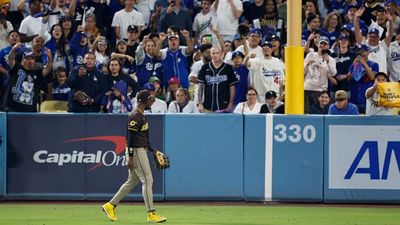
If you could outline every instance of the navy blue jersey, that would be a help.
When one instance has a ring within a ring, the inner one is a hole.
[[[12,111],[21,112],[37,112],[37,105],[39,97],[40,85],[41,87],[44,78],[42,74],[43,69],[33,70],[26,70],[19,64],[15,64],[14,68],[12,68],[10,75],[9,84],[8,97],[6,106]]]
[[[357,55],[353,52],[349,51],[343,54],[339,54],[336,59],[336,66],[337,72],[336,76],[347,74],[349,71],[349,69],[354,60],[356,56]],[[338,85],[333,87],[333,91],[342,90],[349,91],[350,85],[350,80],[349,82],[346,78],[345,80],[338,81]]]
[[[213,111],[222,110],[226,109],[228,107],[230,98],[230,86],[236,84],[237,80],[232,67],[228,64],[224,63],[219,67],[215,68],[211,61],[202,67],[200,71],[198,76],[198,80],[200,83],[204,83],[205,87],[204,94],[204,100],[203,104],[205,109]]]
[[[237,105],[238,103],[246,101],[246,97],[248,86],[248,77],[249,71],[247,67],[244,65],[242,64],[238,67],[233,67],[236,78],[238,81],[235,86],[235,96],[234,105]]]

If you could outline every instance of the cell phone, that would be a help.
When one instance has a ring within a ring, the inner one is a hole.
[[[175,0],[171,0],[170,4],[171,6],[175,6],[176,2]]]

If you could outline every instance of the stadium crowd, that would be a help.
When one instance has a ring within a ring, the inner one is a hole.
[[[142,89],[148,90],[157,98],[148,113],[193,113],[206,112],[263,113],[284,113],[284,94],[285,77],[284,50],[286,43],[287,4],[285,0],[88,0],[0,0],[0,78],[1,110],[9,112],[37,112],[40,104],[49,100],[68,101],[68,112],[94,112],[117,113],[130,112],[136,103],[135,94]],[[305,114],[347,114],[392,115],[392,109],[378,106],[377,83],[400,80],[400,0],[303,0],[303,22],[302,43],[304,47],[304,90]]]

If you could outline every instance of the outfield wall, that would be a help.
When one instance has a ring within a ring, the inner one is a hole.
[[[220,200],[324,202],[367,202],[400,203],[400,122],[397,117],[309,116],[210,114],[202,114],[168,115],[149,115],[152,146],[162,149],[170,156],[172,167],[165,171],[157,171],[152,164],[154,180],[155,200]],[[0,198],[27,200],[31,199],[72,200],[105,200],[110,198],[124,181],[127,175],[124,153],[127,115],[89,114],[26,114],[8,113],[7,118],[7,146],[8,160],[5,179],[5,151],[1,152],[1,147],[6,146],[4,141],[0,147],[0,192]],[[126,199],[133,200],[141,199],[140,190],[141,184]],[[5,122],[1,128],[5,130]]]

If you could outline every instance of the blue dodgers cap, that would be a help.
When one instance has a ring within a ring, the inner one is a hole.
[[[251,34],[258,34],[261,39],[262,35],[259,29],[253,28],[251,28],[249,32],[249,36]]]
[[[329,45],[329,41],[328,37],[324,36],[321,36],[318,43],[319,43],[319,44],[323,42]]]
[[[266,46],[270,46],[268,47],[272,48],[272,43],[268,41],[265,41],[262,45],[262,47]]]
[[[143,87],[144,89],[145,90],[151,91],[155,90],[155,88],[154,84],[150,83],[146,83],[146,85],[145,83]]]
[[[377,35],[379,35],[379,30],[376,28],[372,28],[368,30],[368,35],[372,34]]]
[[[352,32],[351,26],[350,28],[348,25],[343,25],[341,28],[341,30],[345,30],[349,32]]]
[[[348,40],[351,38],[347,35],[343,34],[339,36],[339,40]]]
[[[31,51],[27,51],[25,52],[24,52],[22,57],[25,59],[26,58],[30,58],[28,57],[34,58],[35,56],[33,52]]]
[[[364,44],[362,44],[361,46],[360,44],[359,50],[364,51],[369,51],[369,46]]]
[[[238,51],[234,51],[232,54],[231,60],[232,59],[233,59],[238,56],[242,57],[243,58],[244,58],[244,54],[242,52]]]
[[[233,38],[233,40],[240,40],[241,38],[242,37],[238,34],[235,34]]]

